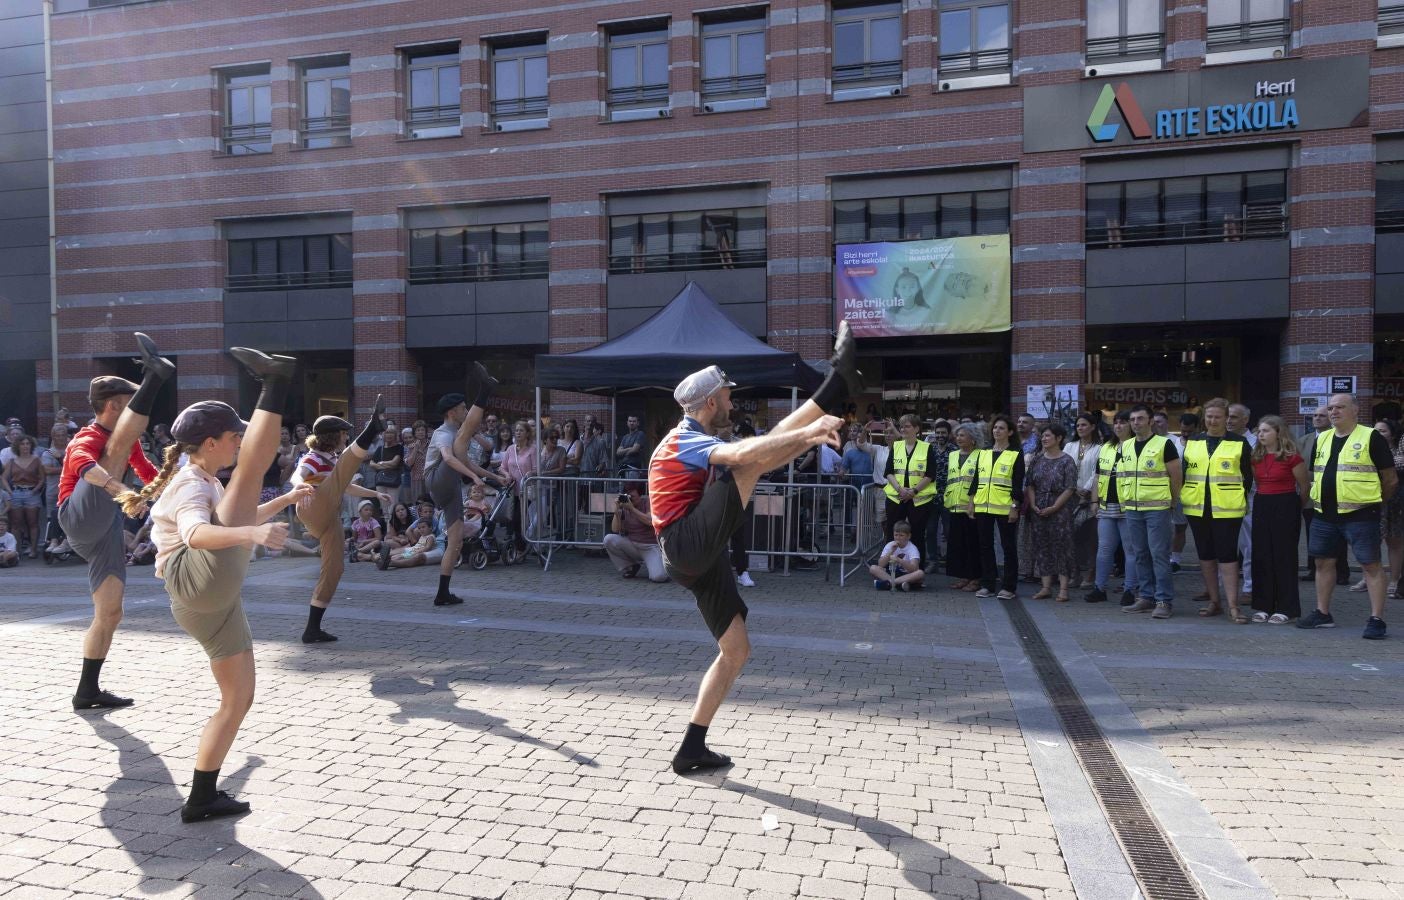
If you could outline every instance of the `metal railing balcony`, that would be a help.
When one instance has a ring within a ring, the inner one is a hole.
[[[611,254],[609,262],[609,272],[615,274],[680,271],[702,269],[728,269],[762,267],[767,263],[767,251],[763,249],[741,250],[711,250],[669,253],[643,254]]]
[[[426,284],[521,280],[547,277],[549,269],[547,258],[498,262],[422,265],[411,265],[408,269],[408,279],[411,284]]]
[[[847,65],[835,65],[832,70],[832,81],[835,86],[841,85],[845,87],[867,84],[895,84],[900,83],[902,72],[900,61],[895,60]]]
[[[1285,44],[1291,34],[1290,19],[1283,19],[1255,21],[1208,27],[1206,47],[1210,51],[1232,48],[1244,45],[1260,45]]]
[[[1008,70],[1010,68],[1012,56],[1009,48],[996,49],[939,55],[938,71],[943,77],[965,73]]]
[[[730,97],[758,96],[764,93],[766,83],[764,74],[735,76],[701,79],[701,95],[704,100],[712,100]]]
[[[234,155],[265,153],[271,152],[271,122],[225,125],[221,131],[221,144],[224,153]]]
[[[1287,237],[1288,231],[1288,216],[1281,207],[1274,206],[1270,208],[1251,210],[1241,217],[1226,217],[1221,220],[1127,225],[1111,222],[1098,226],[1089,226],[1085,233],[1085,242],[1088,249],[1112,249],[1124,247],[1219,242],[1231,242],[1244,240]]]
[[[311,272],[295,272],[232,274],[228,275],[226,281],[226,289],[232,292],[271,290],[286,290],[351,287],[353,282],[351,270],[327,270]]]
[[[1089,64],[1124,58],[1143,58],[1160,56],[1165,48],[1165,33],[1145,33],[1140,34],[1091,39],[1087,40],[1086,59]]]

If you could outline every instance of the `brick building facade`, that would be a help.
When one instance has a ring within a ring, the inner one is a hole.
[[[1296,415],[1301,377],[1355,376],[1364,399],[1401,394],[1404,296],[1394,164],[1404,158],[1404,49],[1395,49],[1404,14],[1375,0],[1165,0],[914,0],[885,3],[541,3],[524,13],[431,0],[368,3],[176,0],[122,4],[58,0],[53,26],[61,400],[76,409],[91,375],[124,370],[129,330],[151,330],[180,364],[177,406],[205,397],[239,400],[239,375],[220,350],[241,342],[305,357],[304,416],[384,391],[396,417],[414,417],[476,357],[517,376],[514,397],[526,402],[534,353],[578,350],[623,333],[695,278],[752,334],[820,361],[834,329],[834,244],[1006,231],[1011,237],[1011,329],[1005,333],[872,339],[862,345],[877,404],[1022,411],[1028,385],[1081,385],[1098,406],[1147,395],[1180,407],[1215,392]],[[1174,132],[1175,117],[1271,98],[1272,110],[1211,135]],[[1119,94],[1106,119],[1116,136],[1097,136],[1092,109],[1104,86]],[[588,398],[555,396],[556,412],[595,408]],[[1156,131],[1135,133],[1136,103]],[[1258,83],[1284,85],[1281,94],[1255,95]]]

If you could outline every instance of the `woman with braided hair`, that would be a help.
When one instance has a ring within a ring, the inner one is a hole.
[[[200,401],[182,411],[170,429],[176,443],[167,448],[159,475],[139,492],[126,492],[118,498],[129,515],[151,503],[152,539],[157,548],[154,574],[163,579],[175,621],[204,647],[221,694],[220,706],[202,731],[190,796],[180,812],[183,823],[246,813],[251,806],[216,789],[219,771],[254,697],[255,676],[251,632],[239,598],[253,545],[278,550],[287,539],[288,524],[268,520],[313,491],[303,486],[262,505],[259,501],[264,474],[277,455],[282,412],[296,360],[236,347],[228,352],[264,385],[250,421],[245,423],[231,406],[217,401]],[[234,465],[227,491],[213,474]],[[189,462],[178,466],[183,453]]]

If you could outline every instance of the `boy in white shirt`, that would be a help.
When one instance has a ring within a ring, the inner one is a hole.
[[[925,576],[919,550],[911,541],[911,527],[907,521],[899,520],[893,527],[894,540],[885,546],[876,564],[870,566],[870,572],[874,578],[874,588],[880,590],[899,590],[908,591],[920,588]]]
[[[17,541],[13,534],[8,533],[8,519],[0,517],[0,568],[7,568],[17,566],[19,561]]]

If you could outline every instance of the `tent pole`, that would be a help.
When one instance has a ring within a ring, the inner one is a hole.
[[[606,443],[609,456],[609,470],[612,471],[614,467],[615,461],[613,440],[617,432],[617,391],[611,395],[609,429],[606,437]]]
[[[788,464],[787,469],[786,514],[784,518],[784,546],[787,553],[784,557],[784,575],[789,576],[791,558],[788,554],[791,542],[792,529],[796,528],[798,523],[793,523],[789,512],[790,506],[788,500],[794,496],[794,458],[792,457]],[[797,387],[792,387],[791,394],[791,414],[795,412],[798,406],[797,395]]]

